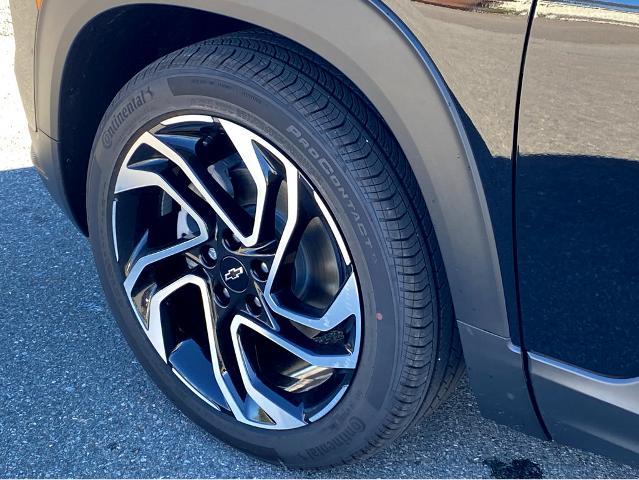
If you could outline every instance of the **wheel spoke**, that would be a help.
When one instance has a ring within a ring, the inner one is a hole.
[[[268,302],[271,298],[271,294],[275,280],[279,270],[285,259],[285,256],[298,225],[299,212],[298,209],[299,185],[298,172],[288,161],[284,163],[286,171],[287,195],[287,214],[286,223],[281,236],[272,264],[267,281],[264,294]]]
[[[236,417],[248,420],[244,414],[244,404],[227,373],[223,372],[218,361],[218,349],[215,322],[213,316],[213,304],[208,282],[205,277],[194,274],[188,274],[156,290],[150,300],[148,327],[143,326],[149,340],[163,360],[167,363],[168,357],[162,329],[166,328],[163,322],[161,306],[168,297],[180,289],[188,285],[195,285],[200,292],[206,329],[210,351],[212,372],[218,387],[226,401],[226,405]],[[189,379],[181,375],[177,376],[192,389],[197,389],[197,387],[189,383]],[[198,395],[203,396],[202,392],[198,390]]]
[[[308,348],[301,346],[276,332],[241,315],[235,316],[231,325],[231,330],[237,332],[242,326],[250,329],[286,350],[311,365],[316,367],[336,369],[354,369],[357,362],[357,355],[353,353],[337,354],[317,354]]]
[[[323,332],[331,330],[350,317],[355,316],[359,321],[359,294],[356,279],[352,273],[332,303],[322,316],[317,317],[305,315],[297,312],[289,308],[280,305],[274,297],[265,295],[265,299],[270,308],[276,313],[295,323],[318,330]]]
[[[267,331],[244,316],[236,315],[231,324],[231,334],[237,362],[240,369],[243,384],[249,397],[268,415],[279,429],[295,428],[304,425],[302,409],[289,402],[264,384],[256,373],[246,355],[242,344],[239,330],[242,325],[260,330]]]
[[[161,305],[164,300],[179,289],[190,284],[197,286],[201,292],[205,317],[210,316],[210,298],[206,282],[202,277],[195,275],[185,275],[155,292],[150,299],[148,328],[146,326],[146,332],[147,336],[154,347],[163,360],[167,363],[167,356],[165,347],[163,329],[161,311]]]
[[[267,158],[269,154],[282,164],[289,164],[288,160],[276,149],[259,137],[243,127],[220,118],[220,123],[233,144],[255,183],[257,191],[254,225],[250,237],[240,238],[245,247],[250,247],[256,244],[260,238],[264,236],[262,229],[271,229],[274,218],[275,199],[282,179],[277,173],[275,166],[271,164]]]
[[[180,194],[159,174],[143,170],[126,167],[121,172],[117,180],[115,193],[122,193],[129,190],[147,187],[159,187],[187,212],[196,222],[199,230],[199,235],[185,241],[181,241],[167,247],[148,253],[146,246],[148,238],[148,233],[142,236],[127,263],[126,274],[124,285],[126,292],[130,295],[142,271],[151,264],[190,249],[206,241],[209,235],[206,224],[202,218]],[[115,221],[118,219],[114,218],[114,239],[117,235]]]

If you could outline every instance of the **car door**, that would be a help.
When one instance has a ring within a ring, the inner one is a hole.
[[[636,458],[639,446],[639,1],[621,0],[611,3],[588,0],[581,2],[546,2],[538,4],[529,39],[521,98],[515,183],[516,241],[523,345],[529,353],[529,367],[535,397],[550,434],[557,440],[609,453],[627,459]]]

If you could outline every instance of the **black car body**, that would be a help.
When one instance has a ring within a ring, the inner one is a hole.
[[[219,35],[256,27],[274,32],[314,52],[356,85],[383,118],[405,154],[423,195],[442,253],[470,380],[483,415],[532,435],[607,454],[636,464],[639,453],[639,165],[639,4],[635,1],[509,1],[385,0],[313,1],[198,0],[141,2],[130,0],[45,0],[40,10],[32,2],[12,1],[16,43],[16,70],[32,136],[34,162],[53,196],[83,232],[87,234],[86,191],[87,166],[97,126],[116,92],[141,68],[171,51]]]

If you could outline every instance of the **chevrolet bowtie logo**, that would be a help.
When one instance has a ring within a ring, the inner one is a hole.
[[[244,272],[244,271],[243,267],[238,267],[236,268],[232,268],[227,271],[224,276],[224,280],[226,281],[235,280],[239,278]]]

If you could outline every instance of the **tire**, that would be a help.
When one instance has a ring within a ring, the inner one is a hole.
[[[90,239],[101,282],[120,328],[138,359],[159,387],[188,416],[212,434],[243,451],[270,462],[299,467],[318,467],[341,464],[367,457],[397,438],[418,419],[434,410],[453,389],[463,369],[463,359],[444,267],[433,228],[417,183],[400,148],[378,113],[346,78],[321,59],[301,47],[274,34],[253,30],[223,36],[170,53],[141,71],[118,94],[107,111],[98,130],[92,152],[87,183],[87,204]],[[360,295],[361,331],[357,364],[344,393],[324,416],[299,428],[280,430],[255,427],[217,410],[176,376],[146,336],[124,287],[121,267],[114,257],[114,237],[120,226],[114,215],[114,193],[125,158],[137,138],[164,119],[177,115],[206,115],[232,122],[265,139],[293,163],[328,208],[346,245],[356,271]]]

